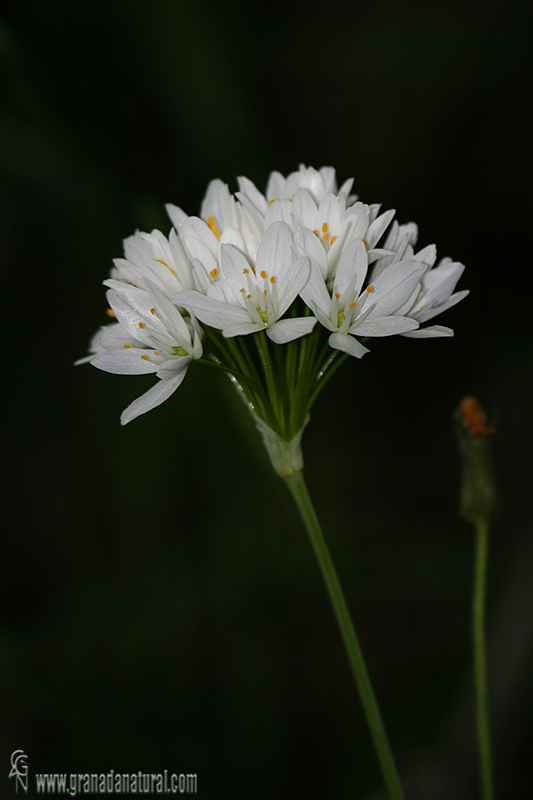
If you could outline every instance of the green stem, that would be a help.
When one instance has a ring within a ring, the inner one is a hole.
[[[403,794],[395,764],[377,703],[365,665],[362,653],[340,584],[305,483],[302,470],[284,478],[295,500],[308,532],[325,581],[345,646],[349,661],[380,763],[383,775],[391,800],[403,800]]]
[[[494,800],[489,716],[488,709],[485,631],[486,580],[487,565],[489,525],[487,519],[479,518],[475,522],[476,532],[476,555],[474,571],[474,586],[472,602],[473,639],[474,655],[474,678],[476,702],[477,722],[480,770],[480,776],[483,800]]]

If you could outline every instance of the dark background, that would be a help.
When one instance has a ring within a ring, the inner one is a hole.
[[[414,800],[478,798],[470,662],[470,604],[473,533],[457,516],[459,468],[452,422],[453,409],[464,394],[476,393],[499,429],[493,448],[502,508],[491,539],[488,618],[489,666],[497,786],[501,797],[531,797],[533,550],[531,515],[532,441],[530,156],[531,74],[528,3],[330,2],[319,7],[161,0],[95,3],[20,0],[0,21],[2,88],[0,111],[0,243],[3,311],[2,532],[0,544],[0,794],[14,797],[8,759],[15,748],[27,752],[31,772],[196,772],[200,798],[382,798],[381,777],[319,572],[289,494],[271,471],[249,420],[220,375],[196,367],[171,401],[122,429],[119,412],[153,382],[104,374],[89,366],[72,367],[105,317],[104,278],[133,230],[170,229],[162,204],[169,201],[196,215],[209,179],[220,177],[236,190],[235,175],[247,175],[263,190],[270,170],[293,171],[300,163],[335,166],[340,183],[352,175],[361,200],[397,209],[397,219],[419,223],[419,247],[431,243],[468,267],[459,285],[472,295],[437,321],[455,328],[455,339],[374,341],[369,356],[346,363],[317,402],[304,441],[307,478],[354,617],[408,796]]]

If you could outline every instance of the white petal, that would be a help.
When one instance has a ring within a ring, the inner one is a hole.
[[[322,325],[328,326],[323,320],[325,317],[329,322],[329,318],[331,303],[331,298],[326,287],[325,281],[320,268],[312,261],[309,279],[304,287],[300,292],[300,295],[304,301],[318,317]]]
[[[270,205],[264,219],[264,226],[265,232],[273,223],[280,222],[290,225],[291,223],[292,201],[287,199],[288,200],[277,200]]]
[[[223,244],[221,247],[221,256],[220,258],[222,271],[225,279],[239,280],[241,285],[245,285],[246,281],[243,272],[244,270],[251,271],[251,265],[243,254],[235,247],[229,244]]]
[[[188,236],[182,236],[183,243],[191,260],[200,262],[204,268],[207,274],[217,274],[219,267],[218,261],[210,248],[206,246],[205,242],[201,242],[195,238]],[[218,241],[216,248],[218,256]]]
[[[334,284],[335,291],[341,296],[343,295],[349,285],[351,290],[358,297],[367,272],[367,252],[364,243],[361,239],[355,239],[351,241],[338,262]]]
[[[195,291],[184,291],[179,293],[172,299],[176,304],[193,311],[196,317],[206,324],[219,329],[224,329],[236,324],[240,323],[244,324],[250,321],[249,315],[245,309],[241,307],[237,307],[203,295]]]
[[[394,217],[395,210],[391,209],[378,217],[370,224],[366,235],[367,245],[369,249],[373,249]]]
[[[277,277],[290,269],[292,262],[291,252],[292,238],[290,230],[287,225],[281,222],[274,222],[265,233],[260,243],[256,258],[256,272],[258,276],[262,270],[265,270],[269,276],[273,275]]]
[[[417,262],[398,262],[390,266],[379,275],[373,285],[375,296],[370,299],[375,303],[375,311],[371,315],[384,316],[393,313],[410,297],[420,279],[426,270],[426,266]]]
[[[312,230],[315,226],[317,211],[317,207],[315,202],[307,190],[303,189],[298,189],[292,202],[292,212],[304,228]]]
[[[189,217],[182,209],[175,205],[170,203],[165,205],[165,208],[174,228],[178,229],[183,222]]]
[[[310,273],[310,261],[307,257],[303,257],[293,264],[289,272],[280,276],[278,287],[278,300],[279,304],[278,311],[278,316],[282,316],[305,286],[308,281]]]
[[[387,336],[402,333],[416,329],[418,323],[409,317],[393,316],[376,317],[370,316],[362,321],[360,325],[355,324],[349,331],[359,336]]]
[[[268,210],[268,204],[264,196],[261,194],[252,181],[245,177],[238,177],[239,190],[247,197],[261,215],[264,217]]]
[[[121,424],[125,425],[137,417],[158,406],[170,397],[179,386],[186,375],[187,369],[183,369],[176,377],[171,380],[161,380],[154,386],[128,406],[123,412],[121,416]]]
[[[316,234],[312,231],[307,229],[303,229],[295,235],[295,242],[320,268],[324,280],[327,274],[327,260],[325,251],[323,246]]]
[[[453,295],[445,302],[440,305],[429,307],[414,314],[421,323],[433,318],[434,317],[447,310],[455,305],[463,299],[469,294],[469,290],[463,290]]]
[[[401,334],[404,336],[414,338],[424,338],[447,337],[453,336],[454,334],[453,330],[447,327],[435,325],[430,327],[424,328]]]
[[[361,358],[366,353],[370,351],[365,347],[356,339],[348,334],[343,334],[336,332],[331,334],[328,341],[331,347],[347,353],[357,358]]]
[[[278,344],[283,344],[294,340],[311,332],[317,321],[313,316],[306,317],[294,318],[279,320],[268,328],[266,332],[270,339]]]
[[[157,371],[158,366],[150,361],[140,357],[147,354],[144,350],[137,350],[128,348],[120,350],[107,350],[95,356],[91,362],[96,367],[104,371],[116,374],[130,375],[139,374],[152,373]]]
[[[192,356],[185,356],[181,357],[175,357],[168,360],[159,365],[156,375],[159,379],[168,381],[173,379],[177,374],[187,369],[192,360]]]
[[[125,331],[134,339],[149,347],[151,346],[149,331],[164,333],[164,327],[154,314],[150,313],[154,302],[145,290],[138,290],[134,291],[134,287],[123,285],[120,294],[111,288],[106,295],[108,302]],[[107,284],[112,283],[110,280]]]
[[[225,338],[231,338],[238,335],[246,335],[254,333],[265,329],[265,323],[260,324],[249,321],[242,324],[233,325],[223,329],[222,333]]]

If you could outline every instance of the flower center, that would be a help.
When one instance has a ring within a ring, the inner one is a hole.
[[[333,245],[337,238],[337,235],[331,236],[329,229],[329,225],[327,222],[323,222],[321,230],[322,236],[318,230],[319,229],[313,229],[315,234],[323,244],[327,253],[332,245]]]

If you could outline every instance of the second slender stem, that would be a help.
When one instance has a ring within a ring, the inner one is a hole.
[[[404,795],[381,716],[366,667],[356,633],[352,623],[343,592],[324,538],[301,471],[284,478],[295,500],[308,532],[325,581],[345,646],[349,661],[380,763],[383,775],[391,800],[403,800]]]
[[[486,519],[479,518],[475,523],[476,533],[476,553],[474,573],[474,586],[472,604],[473,640],[474,654],[474,677],[476,704],[481,787],[483,800],[494,800],[494,794],[488,705],[486,659],[485,630],[486,583],[489,526]]]

